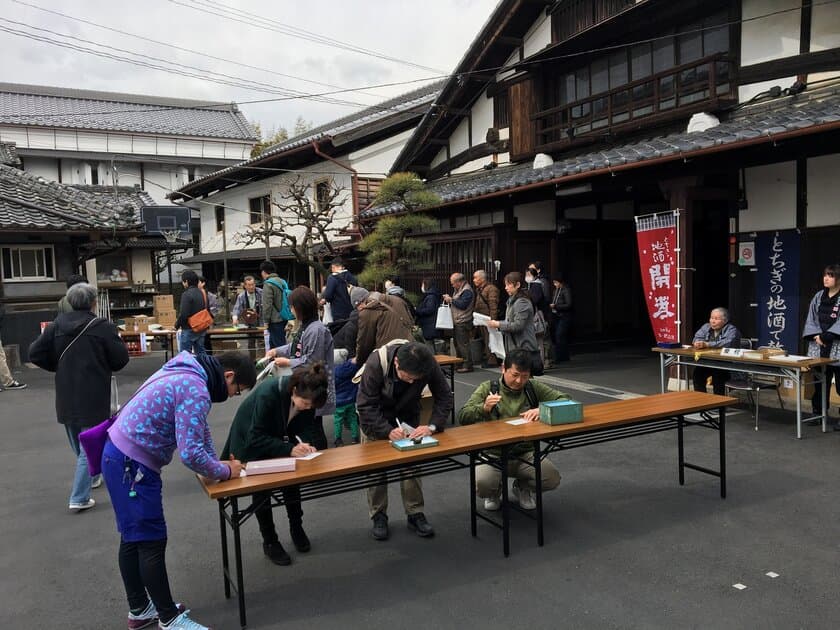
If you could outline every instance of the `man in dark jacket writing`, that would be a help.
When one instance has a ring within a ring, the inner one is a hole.
[[[405,423],[413,428],[409,438],[419,438],[442,432],[453,405],[451,390],[443,373],[430,350],[422,343],[412,342],[403,344],[394,344],[386,348],[384,372],[379,350],[372,352],[365,363],[357,397],[357,406],[363,443],[387,439],[393,441],[407,437],[398,424]],[[424,500],[419,479],[409,478],[401,481],[400,486],[409,529],[423,537],[433,537],[434,531],[424,515]],[[388,497],[387,485],[383,476],[383,484],[367,490],[370,517],[373,521],[372,536],[377,540],[386,540],[389,534],[387,513]],[[428,384],[434,404],[429,425],[420,425],[420,403],[423,390]]]

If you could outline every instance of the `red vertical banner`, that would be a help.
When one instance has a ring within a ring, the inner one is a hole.
[[[677,284],[678,263],[676,251],[676,217],[674,211],[636,217],[637,239],[643,288],[652,327],[658,345],[668,347],[679,346],[677,327],[677,309],[678,305]]]

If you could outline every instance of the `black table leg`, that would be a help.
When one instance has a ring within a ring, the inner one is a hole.
[[[471,533],[473,537],[477,537],[477,512],[476,503],[477,499],[475,490],[476,476],[476,452],[469,452],[470,464],[469,487],[471,522]]]
[[[726,411],[725,407],[721,407],[719,411],[719,438],[720,460],[721,498],[726,498],[726,472],[725,449],[725,417]]]
[[[451,422],[453,426],[455,423],[455,369],[454,364],[449,366],[449,371],[451,391],[452,401],[451,418]]]
[[[685,474],[684,470],[685,468],[684,445],[684,417],[680,414],[677,418],[678,424],[677,428],[678,438],[678,464],[679,484],[684,486],[685,480]]]
[[[234,496],[231,500],[232,512],[232,523],[234,542],[234,551],[236,567],[236,576],[240,623],[242,628],[246,628],[246,614],[242,560],[240,529],[240,522],[238,504],[238,499]]]
[[[538,546],[544,546],[543,511],[543,492],[542,485],[541,458],[540,441],[536,439],[533,443],[534,449],[534,458],[536,493],[537,539],[538,537]]]
[[[508,470],[509,446],[503,446],[501,450],[501,463],[502,515],[503,543],[503,552],[505,557],[508,557],[510,553],[510,515],[508,489]]]
[[[224,507],[224,500],[219,500],[220,535],[221,540],[223,569],[224,587],[225,598],[229,599],[231,594],[229,578],[229,559],[227,543],[227,537]]]

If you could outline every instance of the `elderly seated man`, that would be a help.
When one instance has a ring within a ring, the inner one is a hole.
[[[703,325],[695,334],[693,342],[694,349],[727,348],[740,348],[741,334],[737,328],[729,322],[729,313],[726,308],[718,307],[711,311],[709,322]],[[711,375],[713,384],[713,392],[722,396],[725,392],[725,384],[730,376],[729,371],[704,367],[695,367],[693,375],[693,384],[695,391],[705,392],[707,380]]]

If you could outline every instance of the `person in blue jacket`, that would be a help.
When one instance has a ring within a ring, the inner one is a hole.
[[[421,329],[424,341],[435,354],[436,352],[434,345],[436,340],[442,337],[440,330],[436,328],[437,312],[442,302],[442,295],[433,278],[426,277],[422,279],[421,289],[423,293],[423,297],[416,308],[417,322]]]

